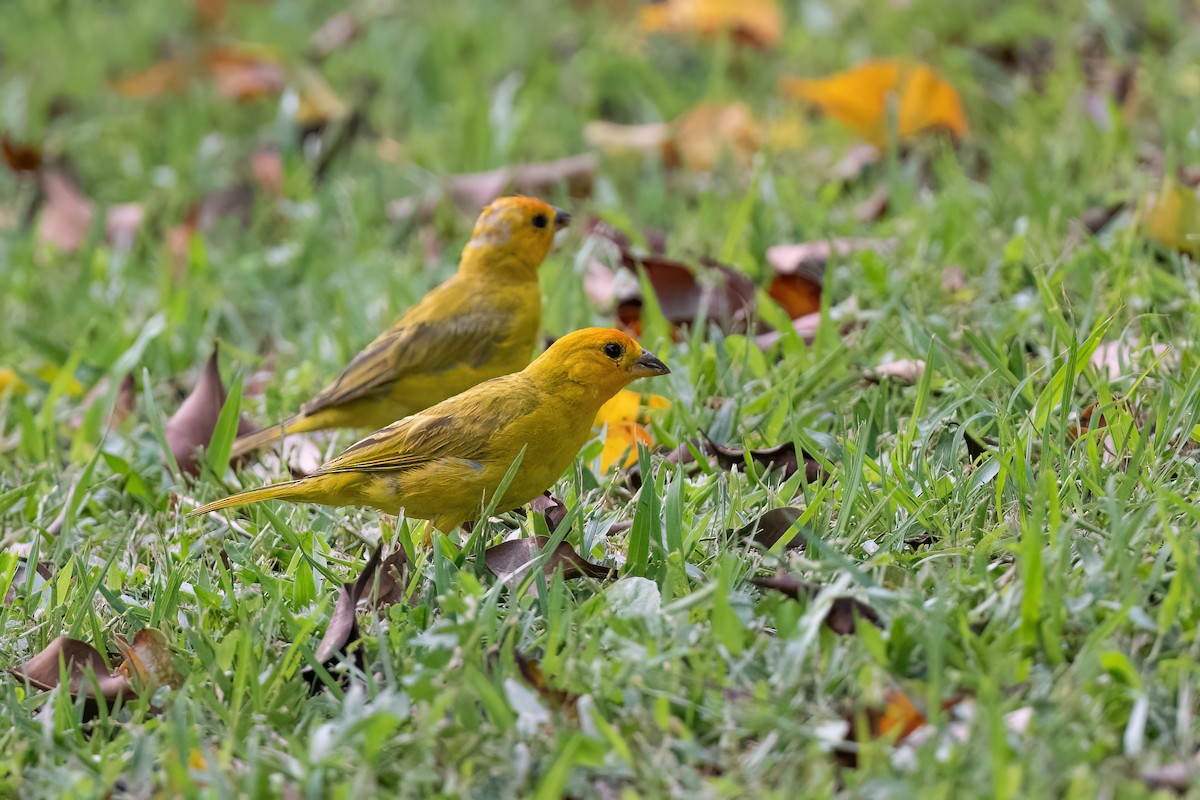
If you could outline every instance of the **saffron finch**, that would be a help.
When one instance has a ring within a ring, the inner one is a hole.
[[[523,505],[547,490],[565,471],[592,434],[593,421],[602,405],[636,378],[667,374],[670,369],[626,334],[612,329],[588,328],[563,336],[521,372],[495,378],[369,435],[307,477],[236,494],[191,511],[189,516],[270,499],[338,506],[370,506],[394,515],[403,510],[407,517],[430,520],[434,527],[446,533],[480,514],[517,458],[522,457],[514,477],[496,507],[504,511]]]
[[[428,407],[488,379],[515,372],[530,364],[541,322],[541,301],[537,272],[552,245],[555,232],[568,224],[571,215],[534,198],[517,196],[498,199],[483,210],[464,249],[457,273],[427,294],[392,327],[363,349],[332,384],[303,406],[300,413],[272,426],[237,439],[231,452],[234,458],[271,443],[284,435],[333,428],[379,428]]]

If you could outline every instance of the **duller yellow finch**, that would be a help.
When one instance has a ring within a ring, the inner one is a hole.
[[[534,198],[517,196],[498,199],[483,210],[461,257],[458,271],[407,311],[397,323],[361,351],[333,383],[304,405],[300,413],[272,426],[237,439],[231,454],[236,457],[269,444],[284,435],[333,428],[380,428],[489,379],[520,370],[530,363],[541,324],[541,301],[537,272],[553,243],[555,232],[568,224],[571,215]]]
[[[242,492],[191,511],[189,516],[270,499],[338,506],[366,506],[429,521],[443,533],[479,516],[519,454],[523,454],[514,478],[496,507],[502,511],[523,505],[547,490],[564,472],[590,437],[598,409],[609,399],[637,378],[666,374],[670,369],[626,334],[612,329],[588,328],[563,336],[521,372],[495,378],[373,433],[305,478]]]

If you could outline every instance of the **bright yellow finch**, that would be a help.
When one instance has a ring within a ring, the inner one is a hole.
[[[336,506],[361,505],[428,521],[445,533],[466,521],[477,518],[518,456],[524,450],[514,479],[496,507],[504,511],[527,503],[550,487],[563,473],[592,434],[592,424],[601,406],[634,379],[668,373],[670,369],[626,334],[612,329],[588,328],[563,336],[521,372],[495,378],[369,435],[307,477],[236,494],[192,511],[191,516],[271,498]]]
[[[484,209],[461,256],[458,272],[426,295],[393,326],[356,355],[344,372],[329,386],[303,406],[300,414],[235,441],[232,453],[235,457],[269,444],[283,435],[332,428],[380,428],[491,378],[515,372],[529,364],[540,327],[541,302],[537,273],[553,242],[555,232],[568,224],[571,215],[534,198],[518,196],[498,199]]]

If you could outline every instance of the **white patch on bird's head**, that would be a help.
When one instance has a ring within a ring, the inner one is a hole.
[[[502,210],[489,206],[476,224],[470,246],[475,247],[497,247],[510,243],[512,236],[512,229],[511,220],[507,219]]]

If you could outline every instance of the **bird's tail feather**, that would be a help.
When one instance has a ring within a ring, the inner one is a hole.
[[[307,418],[299,414],[290,417],[278,423],[242,436],[236,439],[231,450],[231,458],[238,458],[272,444],[282,438],[285,433],[297,433],[311,429],[303,423]]]
[[[273,499],[297,501],[309,501],[312,488],[307,479],[300,479],[271,485],[238,493],[204,505],[189,512],[188,516],[192,517],[227,508],[240,506],[260,501]]]

